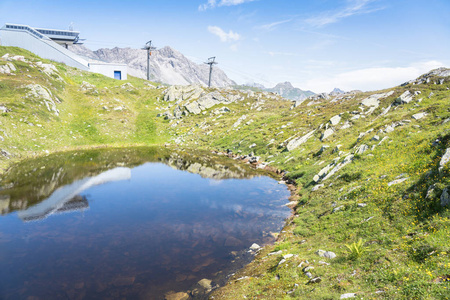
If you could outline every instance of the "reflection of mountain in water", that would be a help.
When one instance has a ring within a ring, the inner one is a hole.
[[[55,190],[48,198],[37,204],[25,210],[18,212],[18,216],[24,221],[29,221],[43,219],[55,213],[66,212],[76,210],[82,210],[88,207],[88,201],[77,195],[85,190],[93,186],[100,185],[109,182],[131,179],[131,170],[128,168],[123,168],[119,167],[111,170],[109,170],[94,177],[88,177],[74,182],[68,185],[63,186]]]

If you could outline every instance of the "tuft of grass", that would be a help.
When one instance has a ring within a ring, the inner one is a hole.
[[[363,240],[361,238],[357,241],[359,242],[353,242],[353,243],[348,245],[348,244],[345,245],[348,251],[348,254],[351,259],[355,260],[361,257],[365,252],[366,251]]]

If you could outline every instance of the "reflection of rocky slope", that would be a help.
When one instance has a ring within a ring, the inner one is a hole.
[[[46,218],[55,212],[68,211],[70,208],[75,209],[79,207],[74,200],[81,193],[85,190],[93,186],[100,185],[109,182],[131,179],[131,170],[128,168],[114,168],[116,169],[109,170],[96,176],[91,178],[89,177],[74,182],[70,184],[57,188],[48,198],[37,204],[25,210],[19,212],[18,215],[22,220],[27,221]]]
[[[218,180],[235,178],[234,179],[250,178],[254,176],[249,174],[248,168],[244,168],[240,165],[237,164],[232,166],[228,165],[223,165],[215,161],[210,158],[205,158],[200,161],[193,161],[186,158],[182,156],[177,153],[173,153],[163,162],[176,169],[190,172],[191,173],[198,174],[204,178],[208,178]]]

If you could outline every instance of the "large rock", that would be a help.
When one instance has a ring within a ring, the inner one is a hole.
[[[406,91],[395,100],[395,104],[405,104],[410,103],[413,99],[413,95],[408,91]]]
[[[450,148],[447,148],[446,151],[442,157],[440,161],[439,167],[439,171],[441,171],[450,160]]]
[[[294,150],[295,149],[304,143],[310,138],[312,137],[315,131],[314,129],[313,131],[312,131],[301,137],[296,138],[290,141],[287,145],[287,150],[290,151]]]
[[[194,101],[184,106],[189,113],[196,114],[200,114],[201,112],[201,110],[197,101]]]
[[[361,103],[362,105],[367,107],[371,107],[372,111],[378,107],[380,103],[380,99],[386,98],[390,96],[395,92],[391,91],[387,93],[374,94],[362,100]]]
[[[327,129],[323,132],[321,137],[321,141],[323,141],[329,137],[333,134],[334,134],[334,130],[331,128],[329,128]]]
[[[330,120],[330,122],[333,126],[338,125],[341,120],[341,117],[338,115],[333,116]]]

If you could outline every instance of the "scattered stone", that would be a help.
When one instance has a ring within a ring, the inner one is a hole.
[[[352,125],[349,121],[346,121],[341,127],[340,129],[342,130],[350,128]]]
[[[315,278],[310,279],[307,284],[314,284],[319,283],[323,280],[319,277],[315,277]]]
[[[358,294],[354,293],[345,293],[347,294],[342,294],[340,297],[340,299],[345,299],[357,297],[355,296]]]
[[[335,253],[330,251],[319,250],[314,253],[320,256],[320,257],[324,257],[327,258],[332,259],[336,257],[336,254]]]
[[[402,179],[397,179],[388,183],[388,186],[396,185],[401,183],[409,179],[407,178],[400,178]]]
[[[240,117],[232,126],[234,128],[238,127],[242,122],[243,121],[246,119],[247,119],[247,115],[244,115]]]
[[[307,266],[305,267],[304,267],[302,271],[305,273],[309,271],[310,270],[314,269],[315,268],[311,266]]]
[[[357,207],[362,208],[367,206],[367,204],[365,203],[359,203],[358,202]]]
[[[284,259],[288,259],[294,256],[293,254],[287,254],[283,256]]]
[[[345,208],[345,206],[340,206],[335,208],[332,210],[332,214],[333,213],[337,212]]]
[[[422,118],[426,116],[426,113],[422,112],[423,113],[418,113],[413,115],[412,118],[416,120],[422,119]]]
[[[331,264],[326,262],[322,261],[317,262],[322,265],[324,265],[329,266]]]
[[[282,254],[282,250],[278,250],[280,251],[273,252],[268,254],[269,256]]]
[[[256,147],[257,146],[256,143],[254,143],[249,146],[250,149]]]
[[[309,272],[305,272],[305,275],[310,279],[314,278],[313,277],[313,275]]]
[[[379,141],[380,139],[381,138],[377,135],[376,135],[371,139],[374,141]]]
[[[396,129],[390,125],[388,125],[387,127],[386,125],[385,131],[384,129],[385,133],[390,133],[394,131]]]
[[[313,178],[313,181],[316,183],[320,181],[320,176],[319,175],[315,175]]]
[[[363,222],[366,222],[374,218],[374,216],[371,216],[371,217],[364,219]]]
[[[310,190],[313,192],[317,191],[318,190],[323,187],[324,187],[324,184],[320,184],[315,186]]]

